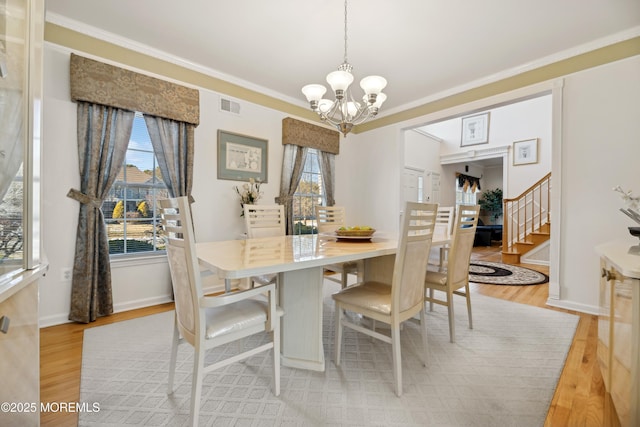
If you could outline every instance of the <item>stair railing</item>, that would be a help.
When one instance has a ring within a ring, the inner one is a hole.
[[[504,206],[503,213],[503,250],[510,250],[519,241],[523,241],[529,234],[540,229],[545,224],[550,223],[550,202],[551,180],[551,173],[549,173],[522,193],[522,194],[515,198],[503,199]]]

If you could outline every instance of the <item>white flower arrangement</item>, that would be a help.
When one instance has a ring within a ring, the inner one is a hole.
[[[634,197],[631,191],[624,191],[621,186],[617,186],[612,189],[621,194],[621,197],[625,203],[626,209],[620,207],[620,211],[626,214],[629,218],[633,219],[636,223],[640,224],[640,214],[639,210],[640,204],[640,197]]]
[[[240,198],[240,203],[242,210],[245,204],[256,204],[258,200],[262,197],[263,193],[260,191],[261,181],[251,178],[248,183],[242,185],[242,192],[238,186],[233,187],[237,193]],[[244,209],[242,211],[240,216],[244,216]]]

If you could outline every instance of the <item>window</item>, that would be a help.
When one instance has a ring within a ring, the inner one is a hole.
[[[312,234],[317,232],[315,217],[315,205],[324,205],[326,202],[318,154],[318,150],[309,148],[307,154],[301,179],[294,195],[293,210],[293,234]]]
[[[470,187],[465,191],[463,187],[456,185],[456,212],[459,205],[473,205],[477,204],[477,196],[478,190],[474,191]]]
[[[124,164],[102,206],[104,216],[107,227],[110,254],[125,254],[145,252],[155,252],[165,249],[159,219],[159,208],[156,200],[168,198],[168,191],[162,179],[146,125],[142,114],[136,113]]]

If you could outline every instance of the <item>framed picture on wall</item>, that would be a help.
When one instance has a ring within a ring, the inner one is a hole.
[[[241,181],[248,181],[252,178],[266,184],[268,177],[268,140],[253,137],[220,130],[218,130],[218,171],[217,175],[218,179],[223,179]]]
[[[538,138],[531,139],[513,142],[513,165],[520,165],[536,163],[538,162],[538,155],[537,151],[538,145]]]
[[[461,147],[474,145],[488,143],[489,131],[489,126],[490,112],[462,118],[462,126]]]

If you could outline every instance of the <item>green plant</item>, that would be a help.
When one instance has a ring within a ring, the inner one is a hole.
[[[240,198],[240,204],[242,209],[243,209],[245,204],[257,204],[258,200],[262,197],[263,193],[260,191],[261,181],[250,178],[249,183],[245,183],[242,187],[242,192],[238,186],[233,186],[236,192]],[[244,216],[244,209],[242,211],[240,216]]]
[[[496,187],[496,189],[483,192],[478,202],[481,208],[489,214],[493,222],[497,221],[503,212],[503,194],[502,189]]]

